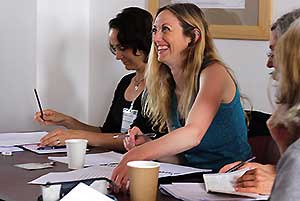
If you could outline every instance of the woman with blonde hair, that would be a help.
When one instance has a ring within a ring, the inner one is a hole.
[[[113,173],[112,178],[119,186],[127,184],[127,162],[134,160],[154,160],[181,153],[184,157],[185,165],[202,168],[207,168],[216,171],[225,164],[237,160],[246,160],[251,154],[250,147],[247,141],[247,132],[243,110],[240,101],[240,95],[236,82],[228,69],[218,56],[208,29],[208,25],[205,20],[203,12],[196,5],[188,3],[180,3],[165,6],[158,10],[152,30],[152,44],[146,74],[146,101],[145,112],[152,120],[153,124],[161,129],[168,128],[169,133],[160,138],[133,148],[129,150]],[[130,135],[141,134],[136,128],[135,132]]]
[[[297,19],[290,27],[286,33],[281,37],[276,46],[275,51],[275,62],[279,72],[279,85],[277,99],[278,107],[267,123],[272,136],[279,148],[281,154],[281,158],[277,165],[277,173],[271,194],[270,200],[274,201],[285,200],[300,200],[300,189],[299,184],[300,177],[299,173],[300,165],[300,116],[300,39],[300,19]]]

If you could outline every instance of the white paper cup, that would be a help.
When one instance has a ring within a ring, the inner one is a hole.
[[[69,139],[65,141],[67,149],[68,164],[68,168],[71,169],[79,169],[84,167],[85,161],[86,149],[88,140],[84,139]]]
[[[130,200],[133,201],[156,201],[157,199],[158,178],[159,170],[159,163],[151,161],[132,161],[127,163],[128,168],[129,166],[130,194]]]
[[[56,184],[58,185],[42,186],[41,185],[42,193],[43,201],[58,201],[60,198],[60,194],[61,184]]]

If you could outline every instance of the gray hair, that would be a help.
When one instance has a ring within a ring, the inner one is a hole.
[[[278,38],[286,32],[291,24],[298,18],[300,17],[300,8],[299,8],[285,14],[276,20],[274,24],[272,25],[271,30],[271,31],[275,32],[275,33],[277,37]]]

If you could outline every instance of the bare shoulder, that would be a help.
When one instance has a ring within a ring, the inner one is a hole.
[[[228,71],[227,71],[225,66],[221,64],[217,63],[215,63],[208,65],[201,73],[200,78],[209,78],[213,77],[215,81],[215,79],[225,80],[223,79],[226,78],[228,74]]]

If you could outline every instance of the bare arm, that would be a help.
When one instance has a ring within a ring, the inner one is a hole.
[[[63,145],[65,144],[65,140],[70,139],[87,139],[89,145],[102,147],[104,149],[112,150],[116,151],[120,151],[124,152],[125,150],[122,140],[113,138],[113,136],[116,134],[112,133],[98,133],[80,130],[61,129],[57,129],[51,132],[50,132],[40,140],[41,147],[42,146],[50,146]],[[59,142],[59,144],[56,143]]]
[[[40,118],[41,114],[40,112],[36,112],[34,116],[34,120],[38,122],[40,124],[44,126],[52,125],[63,126],[69,129],[79,130],[83,130],[93,132],[101,132],[101,129],[98,127],[92,126],[84,123],[72,117],[56,111],[49,109],[47,109],[43,111],[43,116],[44,120]]]

